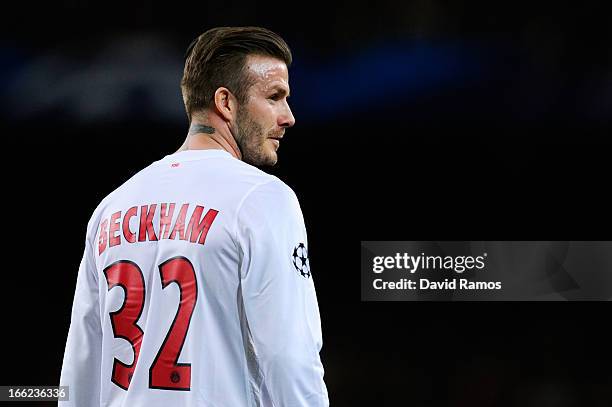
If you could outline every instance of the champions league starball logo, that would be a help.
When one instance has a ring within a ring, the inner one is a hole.
[[[293,264],[296,269],[302,277],[307,278],[311,276],[308,258],[307,250],[304,243],[299,243],[294,249],[292,256]]]

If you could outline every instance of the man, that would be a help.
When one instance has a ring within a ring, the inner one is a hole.
[[[190,124],[189,132],[180,150],[148,166],[104,199],[94,213],[88,225],[85,251],[78,277],[60,384],[69,386],[70,401],[59,405],[72,406],[206,406],[210,407],[299,406],[317,407],[329,405],[319,354],[322,344],[318,307],[307,255],[307,237],[301,210],[294,192],[279,179],[253,167],[275,164],[281,139],[295,121],[287,101],[289,95],[288,70],[292,58],[289,48],[277,34],[258,27],[209,29],[195,40],[188,52],[181,87]]]

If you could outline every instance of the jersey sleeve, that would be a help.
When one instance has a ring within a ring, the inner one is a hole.
[[[70,326],[64,356],[59,385],[68,386],[69,401],[59,402],[58,407],[77,406],[81,407],[100,406],[100,374],[102,343],[102,331],[100,318],[99,297],[97,273],[95,264],[90,221],[84,252],[78,272],[75,294],[72,309]]]
[[[329,405],[327,391],[323,378],[324,371],[319,355],[322,345],[321,325],[318,306],[307,253],[307,237],[302,213],[297,199],[292,190],[279,180],[275,179],[253,189],[242,202],[237,217],[237,238],[241,259],[241,291],[249,338],[268,395],[275,406],[292,407],[325,407]]]

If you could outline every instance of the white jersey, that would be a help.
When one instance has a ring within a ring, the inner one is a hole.
[[[158,407],[202,406],[207,407],[320,407],[329,405],[319,353],[322,343],[319,312],[307,254],[307,236],[300,207],[294,192],[277,178],[239,160],[222,150],[190,150],[169,155],[144,169],[104,199],[95,211],[88,225],[85,252],[80,266],[60,382],[69,387],[69,402],[60,402],[59,406]]]

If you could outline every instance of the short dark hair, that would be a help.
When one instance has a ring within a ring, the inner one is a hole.
[[[245,63],[247,56],[252,55],[271,56],[283,61],[289,67],[292,61],[292,54],[286,42],[277,34],[267,29],[259,27],[219,27],[208,30],[195,39],[187,50],[183,77],[181,81],[181,89],[186,110],[190,121],[193,113],[211,107],[215,91],[222,86],[228,88],[242,104],[246,101],[247,92],[255,79],[246,74]]]

